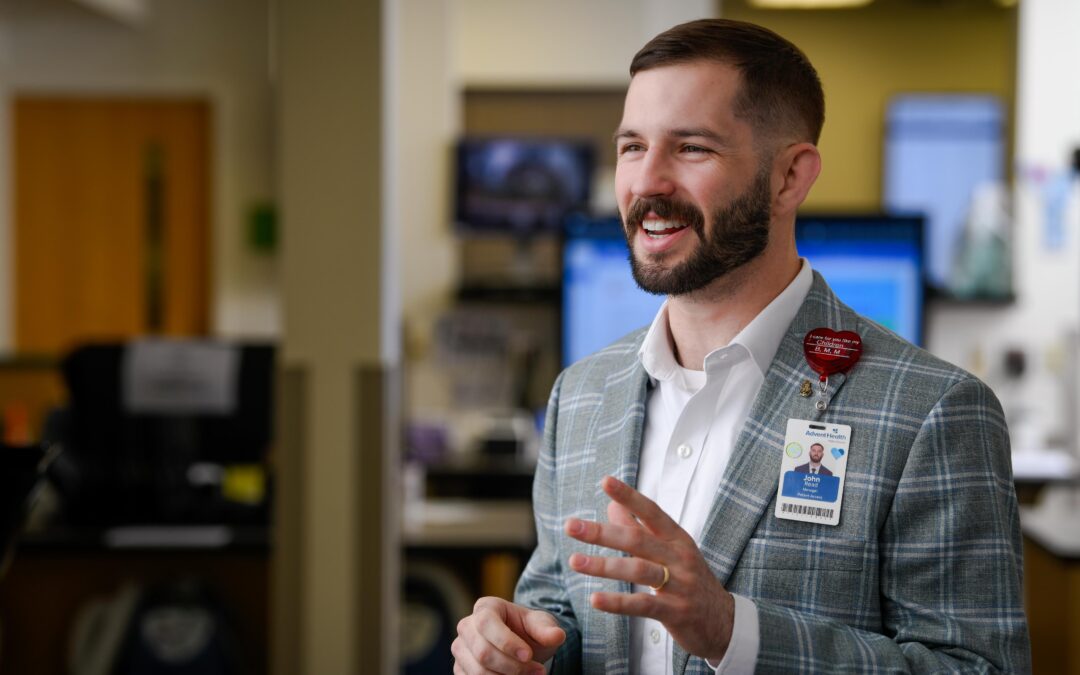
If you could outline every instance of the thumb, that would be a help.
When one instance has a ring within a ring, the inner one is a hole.
[[[523,625],[529,638],[544,647],[556,647],[562,644],[566,637],[565,631],[559,626],[553,615],[547,612],[538,610],[531,610],[524,616]]]

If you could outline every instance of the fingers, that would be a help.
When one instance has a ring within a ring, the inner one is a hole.
[[[557,647],[565,641],[566,634],[552,615],[546,612],[534,610],[527,613],[523,620],[523,626],[529,638],[544,647],[553,648]]]
[[[533,651],[522,637],[516,634],[507,624],[507,615],[514,606],[507,602],[496,598],[482,598],[475,604],[473,614],[461,620],[458,625],[458,638],[454,644],[454,656],[463,665],[466,673],[481,672],[491,672],[505,674],[515,674],[525,672],[532,659]],[[471,669],[474,665],[478,670]]]
[[[451,652],[454,657],[454,675],[486,675],[494,672],[480,665],[476,659],[465,645],[462,638],[458,637],[451,645]]]
[[[614,524],[630,527],[636,526],[640,526],[639,522],[627,508],[615,501],[610,501],[607,509],[608,517],[608,521]]]
[[[569,559],[570,567],[576,571],[594,576],[630,582],[630,583],[654,587],[664,584],[665,576],[664,565],[639,558],[606,557],[602,556],[588,556],[578,553],[573,553]]]
[[[578,540],[625,552],[635,557],[658,562],[668,562],[671,556],[670,547],[663,541],[651,535],[638,525],[627,526],[568,518],[565,525],[566,534]]]
[[[655,595],[644,593],[630,593],[595,592],[591,596],[590,600],[593,607],[598,610],[610,613],[632,616],[647,617],[655,619],[667,624],[666,605]]]
[[[601,486],[605,493],[634,516],[652,533],[665,538],[676,538],[686,534],[684,530],[655,503],[627,484],[611,476],[606,476],[601,482]]]

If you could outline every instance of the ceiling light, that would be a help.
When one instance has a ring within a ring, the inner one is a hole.
[[[750,0],[751,5],[764,9],[830,9],[863,7],[870,4],[874,0]]]

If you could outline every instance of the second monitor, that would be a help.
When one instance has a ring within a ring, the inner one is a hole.
[[[804,215],[796,223],[796,239],[799,252],[823,276],[840,299],[861,314],[916,344],[923,344],[924,289],[923,218],[870,215]],[[562,362],[566,366],[600,349],[628,333],[649,324],[665,299],[641,291],[632,279],[627,258],[628,253],[619,218],[574,218],[568,223],[563,255],[563,311]]]

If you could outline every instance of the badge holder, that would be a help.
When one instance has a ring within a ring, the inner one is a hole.
[[[808,420],[790,419],[787,426],[777,490],[775,518],[832,526],[839,523],[851,436],[851,426]],[[862,352],[861,338],[856,332],[816,328],[805,335],[803,346],[808,365],[819,375],[818,392],[815,408],[820,414],[828,409],[829,375],[846,372],[858,362]],[[800,395],[807,398],[814,394],[810,381],[804,380],[800,388]]]
[[[853,331],[836,331],[826,328],[817,328],[807,333],[803,342],[805,358],[812,369],[819,375],[818,396],[815,407],[818,412],[824,412],[828,406],[828,384],[830,375],[846,372],[854,366],[861,357],[862,349],[861,337]],[[805,381],[800,392],[803,396],[809,396]]]

